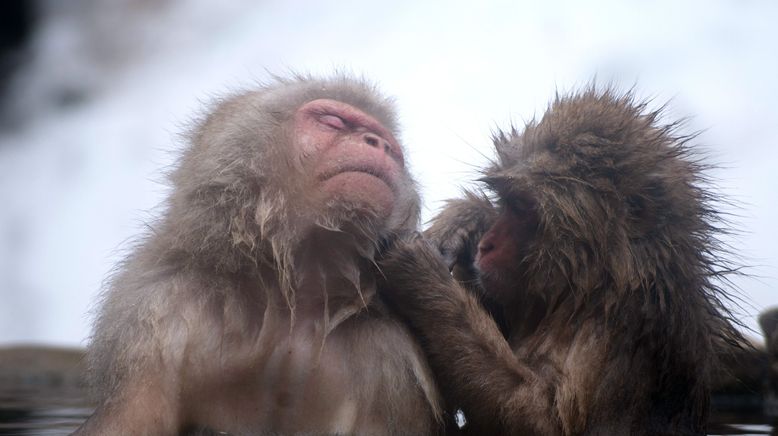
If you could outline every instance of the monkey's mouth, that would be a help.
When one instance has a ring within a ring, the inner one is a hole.
[[[362,166],[357,165],[353,166],[349,166],[339,167],[329,171],[326,171],[319,175],[318,179],[320,182],[325,181],[342,174],[351,173],[361,173],[369,175],[378,179],[384,183],[394,192],[396,189],[392,179],[388,173],[385,170],[371,166]]]

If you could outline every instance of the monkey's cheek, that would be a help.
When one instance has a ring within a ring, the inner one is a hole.
[[[322,190],[329,199],[339,200],[348,205],[356,207],[364,207],[366,210],[385,217],[392,212],[395,202],[395,194],[385,181],[373,175],[361,172],[346,172],[334,176],[323,182]]]

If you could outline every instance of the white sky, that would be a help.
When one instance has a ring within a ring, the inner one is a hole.
[[[776,193],[778,186],[778,84],[778,3],[767,1],[711,1],[481,2],[463,1],[312,4],[308,1],[167,1],[167,5],[132,9],[128,0],[107,0],[87,8],[89,15],[66,13],[46,22],[36,46],[37,59],[15,87],[20,128],[0,132],[0,312],[0,344],[28,342],[84,346],[89,330],[89,310],[103,279],[165,195],[161,172],[172,160],[179,134],[212,96],[249,86],[273,73],[291,70],[326,74],[339,67],[369,77],[397,101],[411,164],[423,190],[425,219],[431,218],[443,199],[455,196],[491,151],[490,131],[540,115],[556,90],[565,91],[587,83],[592,77],[630,87],[659,105],[670,99],[670,117],[692,116],[687,130],[705,129],[699,140],[724,167],[714,173],[724,193],[740,203],[735,220],[744,233],[731,241],[753,277],[736,280],[744,295],[743,320],[757,330],[754,316],[764,308],[778,304],[778,245]],[[84,93],[85,101],[66,110],[52,105],[65,88]]]

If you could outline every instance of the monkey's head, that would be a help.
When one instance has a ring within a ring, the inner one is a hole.
[[[262,257],[276,259],[287,257],[294,246],[318,230],[351,235],[357,245],[369,245],[394,232],[416,229],[419,217],[419,198],[406,166],[403,149],[398,138],[397,124],[391,103],[363,81],[338,76],[331,79],[320,80],[304,77],[277,79],[272,84],[221,101],[195,130],[172,178],[173,186],[170,215],[177,244],[194,255],[231,269],[243,260],[254,261]]]
[[[499,133],[493,137],[498,157],[482,179],[497,197],[500,215],[480,241],[476,261],[486,292],[501,301],[522,296],[516,293],[530,292],[546,298],[552,306],[560,298],[571,296],[576,302],[617,301],[620,294],[632,292],[641,287],[653,290],[652,303],[661,304],[669,285],[701,291],[709,271],[713,212],[706,204],[708,197],[699,185],[701,168],[684,145],[687,138],[673,134],[674,126],[658,125],[659,112],[647,112],[644,105],[635,103],[631,94],[619,96],[610,91],[589,89],[581,93],[556,99],[539,122],[530,122],[522,132]]]

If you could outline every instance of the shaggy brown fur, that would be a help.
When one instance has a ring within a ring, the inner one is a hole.
[[[364,125],[343,127],[336,133],[320,120],[310,133],[294,122],[304,104],[321,99],[335,100],[367,115],[396,137],[397,127],[391,104],[366,83],[339,76],[323,80],[304,77],[281,79],[259,89],[222,100],[196,128],[172,177],[172,192],[165,212],[116,272],[102,298],[89,351],[92,378],[101,404],[81,430],[81,434],[177,434],[182,431],[222,431],[234,434],[433,434],[440,425],[439,396],[421,351],[403,324],[390,315],[375,295],[373,258],[377,242],[393,233],[414,230],[418,226],[419,202],[414,183],[402,163],[388,163],[397,179],[390,182],[396,199],[390,212],[380,215],[364,205],[334,198],[322,204],[319,185],[326,183],[311,170],[323,159],[313,159],[293,138],[315,138],[319,131],[342,138],[370,130]],[[371,154],[384,163],[383,148],[366,153],[352,151],[350,155]]]
[[[464,429],[473,434],[613,435],[704,434],[709,402],[709,376],[720,339],[732,344],[739,336],[722,301],[729,296],[717,284],[727,265],[721,260],[717,235],[721,231],[713,197],[702,176],[705,167],[673,125],[660,125],[660,112],[649,112],[631,96],[593,89],[556,99],[540,121],[494,136],[497,160],[485,170],[483,179],[497,198],[496,204],[484,195],[468,194],[465,199],[451,201],[426,233],[432,244],[419,237],[399,241],[379,264],[388,280],[384,294],[420,336],[446,400],[463,411],[468,421]],[[499,327],[476,296],[462,288],[460,282],[477,289],[497,319]],[[454,267],[452,279],[436,246]],[[507,260],[502,253],[517,253]]]

